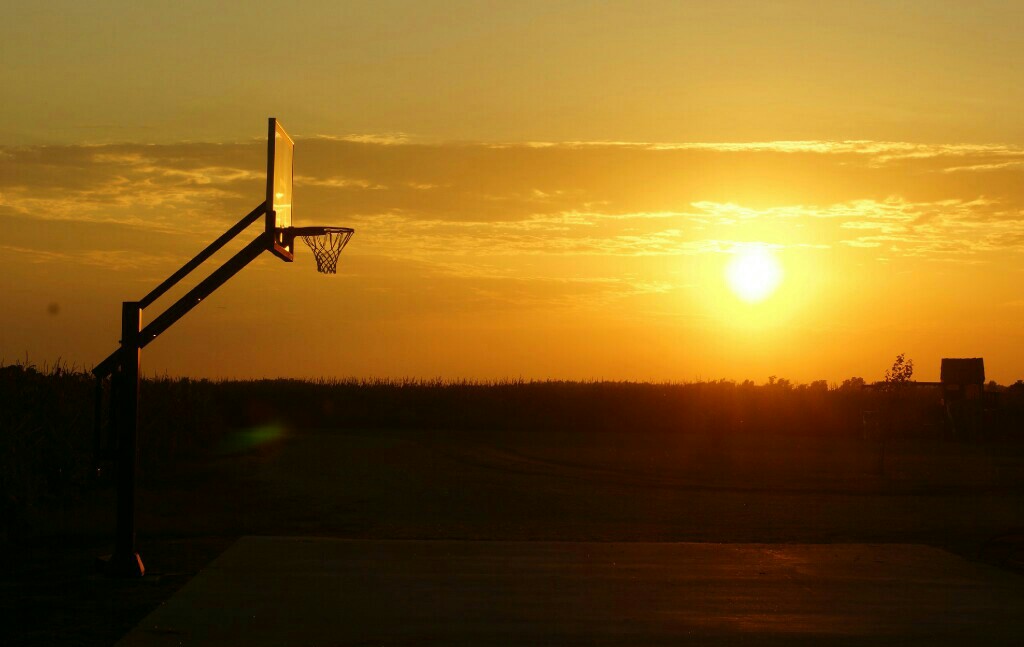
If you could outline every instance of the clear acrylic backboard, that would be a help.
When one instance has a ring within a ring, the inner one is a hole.
[[[267,231],[273,236],[273,246],[271,251],[286,260],[292,260],[292,241],[285,236],[281,230],[292,226],[293,153],[294,143],[282,126],[275,118],[270,118],[268,133],[268,154],[267,191],[266,203],[268,211],[267,218]]]

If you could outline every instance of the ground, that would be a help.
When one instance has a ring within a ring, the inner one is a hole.
[[[1011,572],[1019,565],[1019,538],[1024,517],[1024,450],[1014,446],[980,446],[922,441],[878,442],[855,439],[686,436],[625,431],[620,433],[409,430],[301,430],[277,434],[237,431],[216,452],[147,477],[139,494],[138,543],[148,574],[140,581],[108,580],[93,571],[93,558],[109,549],[113,506],[111,493],[101,488],[68,505],[38,512],[5,550],[7,566],[0,597],[12,620],[3,626],[4,644],[110,645],[242,535],[295,535],[366,539],[452,539],[629,542],[701,542],[805,544],[876,543],[927,544],[975,560],[990,561]]]

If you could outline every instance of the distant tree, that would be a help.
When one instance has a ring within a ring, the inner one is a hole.
[[[892,390],[899,389],[906,386],[910,382],[913,375],[913,359],[906,359],[904,354],[899,354],[896,358],[893,364],[885,373],[884,382],[887,389]]]
[[[908,415],[905,404],[906,391],[913,375],[913,360],[907,360],[902,352],[896,358],[892,366],[886,371],[883,385],[889,396],[882,409],[882,422],[877,431],[878,449],[878,468],[879,474],[885,475],[886,442],[893,431],[903,428],[906,423]]]
[[[863,389],[866,383],[863,377],[851,377],[843,381],[839,388],[841,391],[859,390]]]
[[[817,380],[811,382],[808,386],[809,389],[813,391],[819,391],[821,392],[828,391],[829,387],[827,380]]]

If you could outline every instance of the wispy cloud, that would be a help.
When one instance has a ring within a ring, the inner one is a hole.
[[[72,271],[79,266],[88,266],[117,272],[124,271],[151,270],[181,260],[170,254],[154,254],[135,251],[112,251],[84,250],[71,252],[6,245],[0,245],[0,249],[4,254],[16,256],[20,262],[31,264],[46,264],[55,263],[68,268]]]
[[[468,277],[490,259],[516,257],[649,257],[721,253],[754,240],[791,249],[863,249],[878,257],[983,258],[986,253],[1020,251],[1024,233],[1024,149],[1015,146],[856,141],[792,141],[731,143],[585,142],[507,144],[421,143],[404,134],[307,138],[300,141],[296,161],[295,222],[352,225],[359,229],[359,242],[349,253],[411,259],[440,266],[458,257]],[[207,144],[26,147],[0,149],[0,212],[22,218],[21,222],[54,220],[189,236],[196,243],[218,232],[263,199],[265,152],[260,142],[232,145]]]
[[[300,141],[319,140],[341,142],[350,142],[363,144],[384,145],[389,145],[394,146],[411,144],[417,139],[408,133],[395,132],[397,133],[372,133],[340,135],[318,135],[314,137],[300,139]]]
[[[503,143],[488,144],[491,148],[506,149],[523,147],[546,149],[560,148],[581,149],[616,148],[658,151],[704,151],[734,153],[810,153],[826,155],[847,155],[851,154],[882,158],[886,161],[940,157],[985,156],[1002,155],[1018,157],[1024,155],[1024,148],[1000,144],[928,144],[904,142],[857,140],[835,141],[805,140],[782,140],[758,142],[655,142],[599,141]]]
[[[382,190],[387,188],[385,185],[377,184],[365,179],[346,177],[321,177],[301,175],[297,175],[293,178],[295,189],[306,187],[323,187],[339,189],[363,189]]]

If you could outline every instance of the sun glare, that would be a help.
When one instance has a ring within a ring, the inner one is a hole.
[[[748,303],[757,303],[765,300],[775,292],[782,280],[782,268],[775,256],[769,249],[762,247],[739,250],[726,267],[725,274],[730,289],[742,300]]]

